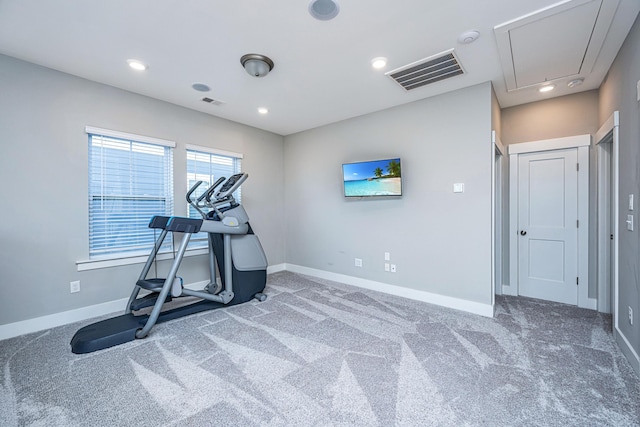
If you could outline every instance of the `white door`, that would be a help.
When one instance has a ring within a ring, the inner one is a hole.
[[[578,159],[577,148],[520,154],[518,160],[518,247],[519,295],[576,305],[578,305],[578,173],[577,169]]]

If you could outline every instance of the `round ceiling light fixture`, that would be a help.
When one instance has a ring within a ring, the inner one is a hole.
[[[376,57],[371,60],[371,64],[373,68],[377,69],[381,69],[385,67],[387,63],[387,58],[383,57]]]
[[[312,0],[309,5],[308,10],[312,17],[319,20],[325,21],[330,20],[334,18],[338,15],[339,11],[339,6],[336,1],[332,0]]]
[[[263,107],[259,107],[258,110],[259,113],[263,115],[268,114],[269,110],[267,108]]]
[[[574,79],[568,82],[567,85],[569,88],[573,88],[579,86],[584,83],[584,78],[576,78],[578,79]]]
[[[211,90],[209,86],[203,83],[194,83],[193,85],[192,83],[192,88],[197,91],[203,92],[207,92]]]
[[[550,84],[542,86],[542,87],[538,88],[539,92],[544,93],[549,92],[555,89],[555,85],[551,84]]]
[[[135,59],[128,59],[127,62],[132,69],[139,71],[145,71],[148,67],[147,65],[140,61]]]
[[[265,76],[274,68],[274,64],[272,60],[264,55],[256,54],[246,54],[241,57],[240,62],[247,72],[249,74],[255,77],[261,77]]]
[[[469,44],[475,41],[480,35],[480,33],[476,30],[471,30],[461,33],[458,37],[458,42],[462,44]]]

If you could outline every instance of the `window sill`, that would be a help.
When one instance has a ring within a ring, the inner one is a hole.
[[[148,259],[148,255],[139,255],[137,256],[127,256],[76,261],[77,270],[79,272],[128,265],[145,263]],[[188,249],[185,254],[184,257],[206,254],[208,253],[208,248],[195,248],[193,249]],[[158,261],[174,259],[174,252],[159,253],[156,258]]]

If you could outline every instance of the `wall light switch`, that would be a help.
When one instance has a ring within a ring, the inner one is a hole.
[[[629,199],[628,210],[633,211],[634,209],[634,194],[629,194]]]
[[[629,231],[633,231],[634,229],[634,219],[633,215],[627,215],[627,221],[626,219],[627,226],[627,230]]]
[[[389,261],[390,259],[390,252],[386,252],[385,251],[384,256],[385,261]]]
[[[637,83],[637,100],[640,101],[640,79]]]
[[[463,193],[464,191],[464,183],[454,183],[453,186],[453,192],[456,193]]]

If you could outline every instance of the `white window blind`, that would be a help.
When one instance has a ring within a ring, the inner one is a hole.
[[[140,142],[134,135],[105,131],[93,128],[87,128],[89,139],[89,247],[91,258],[118,255],[148,254],[154,245],[158,232],[148,228],[149,219],[155,215],[171,216],[173,212],[173,174],[172,143],[168,141]],[[166,239],[161,251],[171,251],[172,239]],[[152,138],[138,137],[143,140]],[[98,131],[102,134],[93,133]]]
[[[208,149],[204,147],[191,146],[187,146],[187,181],[188,189],[192,187],[197,181],[204,181],[191,197],[198,197],[204,193],[215,181],[221,177],[229,177],[234,174],[241,172],[241,154]],[[193,236],[189,247],[201,247],[207,245],[206,233],[199,233]],[[199,219],[203,217],[190,204],[188,207],[188,217]],[[239,188],[233,195],[236,201],[240,202],[241,196],[241,191]]]

